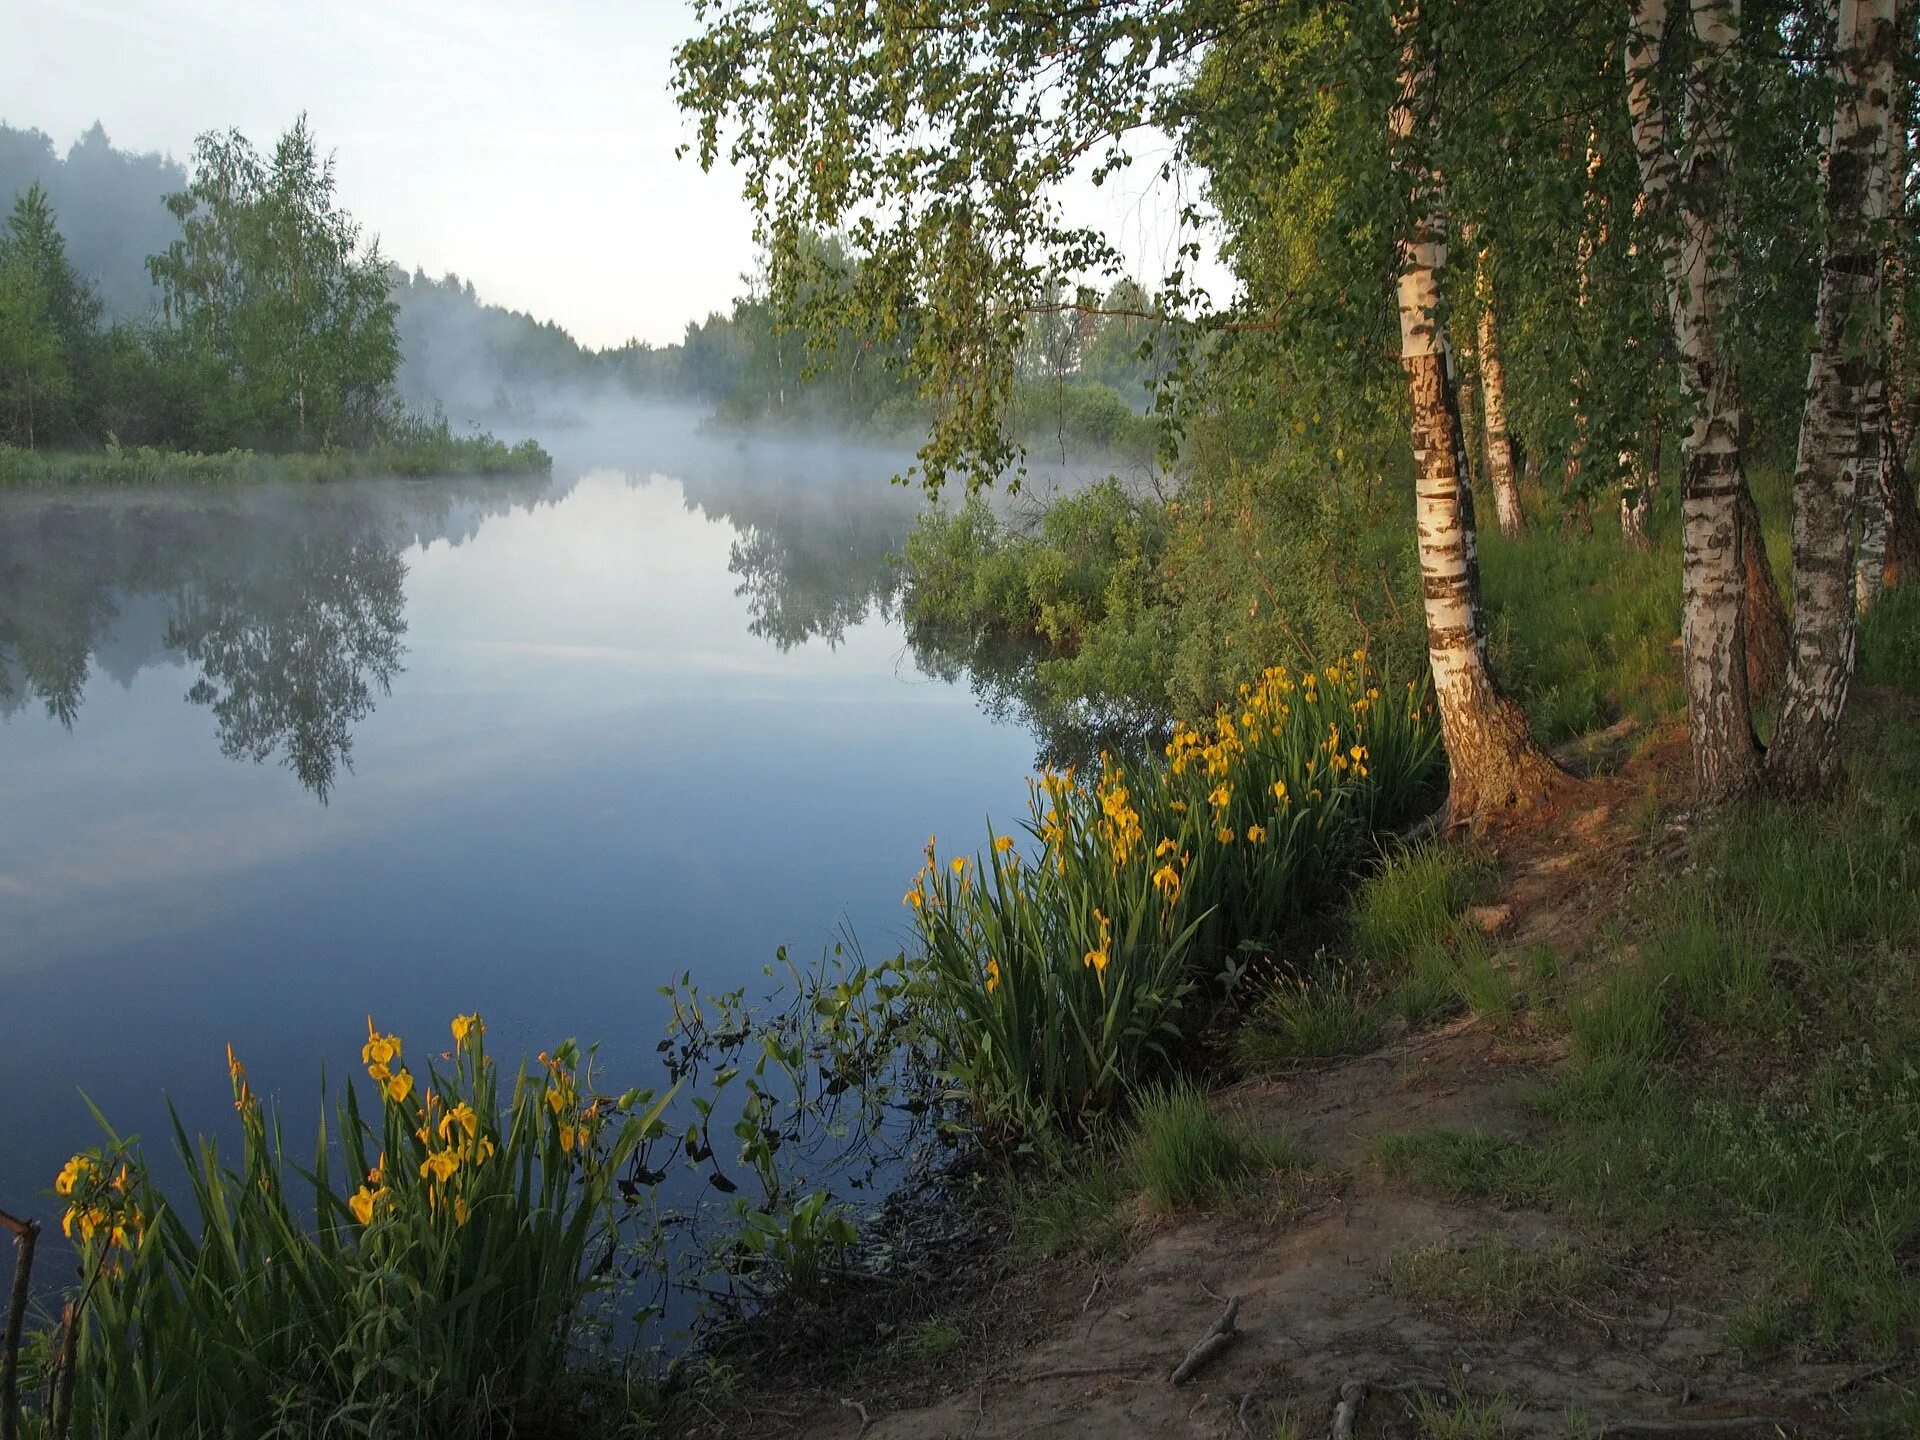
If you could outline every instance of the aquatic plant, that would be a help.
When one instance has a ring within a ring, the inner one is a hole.
[[[1303,906],[1349,873],[1374,833],[1430,791],[1440,766],[1438,729],[1420,685],[1394,686],[1360,652],[1301,674],[1271,668],[1204,728],[1177,726],[1163,759],[1129,765],[1105,755],[1092,776],[1047,770],[1031,784],[1027,830],[1039,847],[1027,855],[1011,836],[997,836],[982,854],[941,860],[933,839],[906,899],[931,971],[936,1033],[986,1129],[1031,1130],[1107,1108],[1168,1060],[1183,1005],[1210,965],[1230,971],[1244,951],[1268,947]]]
[[[450,1051],[410,1066],[401,1039],[369,1022],[362,1057],[379,1109],[364,1115],[351,1085],[338,1104],[333,1134],[324,1122],[310,1171],[288,1160],[278,1122],[252,1091],[244,1064],[229,1050],[230,1080],[242,1138],[237,1163],[224,1161],[213,1140],[190,1141],[175,1115],[175,1138],[191,1189],[183,1206],[159,1192],[135,1142],[117,1137],[70,1160],[54,1186],[67,1205],[63,1227],[78,1246],[83,1284],[60,1344],[52,1432],[99,1437],[350,1433],[453,1436],[550,1423],[578,1391],[576,1330],[591,1295],[606,1282],[621,1240],[620,1177],[638,1145],[660,1132],[668,1096],[596,1094],[589,1059],[568,1042],[516,1075],[504,1094],[477,1013],[454,1018]]]

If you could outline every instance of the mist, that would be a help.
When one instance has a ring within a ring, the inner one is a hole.
[[[158,308],[159,294],[147,272],[146,257],[160,252],[179,235],[179,225],[164,204],[166,197],[187,187],[187,171],[172,157],[153,152],[136,152],[117,148],[98,121],[60,154],[46,132],[0,124],[0,197],[10,211],[15,197],[37,183],[46,191],[67,242],[68,256],[83,278],[92,285],[112,320],[142,319]]]

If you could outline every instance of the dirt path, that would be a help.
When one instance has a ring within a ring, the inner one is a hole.
[[[1396,1280],[1396,1256],[1587,1254],[1595,1248],[1561,1217],[1436,1198],[1392,1183],[1371,1158],[1382,1137],[1435,1126],[1524,1139],[1534,1121],[1526,1099],[1559,1060],[1558,1042],[1469,1020],[1398,1040],[1373,1055],[1225,1090],[1218,1099],[1256,1128],[1291,1137],[1313,1153],[1312,1179],[1282,1178],[1247,1213],[1163,1221],[1109,1268],[1070,1267],[1019,1277],[997,1298],[985,1345],[967,1346],[949,1364],[874,1365],[835,1395],[795,1396],[733,1434],[798,1435],[815,1440],[1008,1440],[1024,1437],[1327,1436],[1343,1386],[1369,1384],[1353,1433],[1361,1437],[1711,1433],[1701,1423],[1741,1416],[1791,1417],[1790,1435],[1839,1434],[1834,1398],[1855,1376],[1804,1367],[1775,1374],[1744,1369],[1698,1284],[1659,1274],[1633,1256],[1609,1256],[1588,1287],[1506,1313],[1425,1303]],[[1501,893],[1480,917],[1509,957],[1545,944],[1568,964],[1589,952],[1633,875],[1672,828],[1634,803],[1645,788],[1626,779],[1592,783],[1576,803],[1500,853]],[[1239,1297],[1239,1338],[1195,1379],[1176,1389],[1168,1375],[1233,1295]],[[1413,1420],[1413,1385],[1456,1415],[1454,1430]],[[1474,1409],[1505,1412],[1507,1428],[1474,1428]],[[1754,1436],[1780,1433],[1769,1424],[1716,1433]]]

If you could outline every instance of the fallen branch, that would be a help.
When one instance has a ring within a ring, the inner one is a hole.
[[[1427,1388],[1421,1382],[1411,1381],[1392,1383],[1349,1381],[1341,1386],[1330,1433],[1330,1440],[1352,1440],[1353,1427],[1368,1391],[1386,1394],[1407,1394]]]
[[[0,1211],[0,1225],[14,1235],[17,1251],[5,1331],[0,1336],[0,1440],[19,1440],[21,1415],[18,1397],[18,1368],[20,1347],[23,1342],[33,1256],[40,1228],[37,1222],[19,1219]]]
[[[1170,1377],[1170,1383],[1176,1386],[1184,1382],[1238,1338],[1236,1323],[1240,1297],[1230,1297],[1221,1315],[1195,1344]]]
[[[1726,1435],[1748,1432],[1792,1432],[1800,1423],[1784,1417],[1761,1415],[1662,1421],[1655,1420],[1618,1422],[1593,1433],[1592,1440],[1657,1440],[1661,1437]]]
[[[873,1423],[866,1408],[862,1403],[843,1397],[840,1402],[843,1407],[851,1408],[857,1412],[860,1418],[860,1426],[856,1434],[856,1440],[860,1440]]]

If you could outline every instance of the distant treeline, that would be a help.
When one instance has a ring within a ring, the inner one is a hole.
[[[846,333],[827,345],[776,326],[774,306],[754,276],[729,311],[689,322],[679,343],[583,347],[562,325],[484,302],[469,280],[395,268],[333,202],[333,169],[302,120],[264,157],[236,132],[202,136],[189,163],[116,149],[97,123],[60,157],[47,134],[0,126],[0,203],[14,206],[0,262],[0,438],[19,446],[147,445],[213,451],[244,447],[266,451],[375,444],[402,414],[446,413],[460,420],[553,421],[584,401],[639,396],[697,402],[731,423],[819,426],[891,440],[923,434],[928,411],[891,353]],[[1039,448],[1089,445],[1136,454],[1152,450],[1151,384],[1169,362],[1139,288],[1124,280],[1107,295],[1032,325],[1009,423]],[[852,282],[844,252],[831,240],[818,244],[820,285]]]
[[[236,131],[203,135],[187,171],[168,161],[116,153],[96,125],[59,163],[44,136],[0,131],[0,157],[21,170],[0,236],[0,467],[7,479],[61,479],[93,474],[104,455],[109,473],[245,472],[256,452],[349,454],[398,471],[540,469],[548,462],[536,445],[511,449],[486,436],[455,436],[445,422],[408,412],[395,387],[399,350],[389,268],[336,202],[332,161],[322,157],[303,118],[263,155]],[[58,462],[48,451],[80,452],[81,465]],[[131,274],[137,253],[147,290]],[[71,206],[64,227],[54,197]]]

